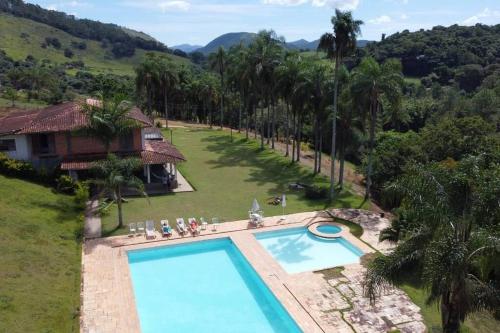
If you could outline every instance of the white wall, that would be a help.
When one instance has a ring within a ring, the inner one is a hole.
[[[31,160],[31,142],[27,135],[10,135],[8,136],[1,136],[0,139],[14,139],[16,144],[16,151],[5,152],[9,157],[14,159],[21,160]]]

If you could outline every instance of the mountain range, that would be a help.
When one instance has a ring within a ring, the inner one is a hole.
[[[173,49],[178,49],[184,52],[189,53],[196,51],[207,55],[217,50],[221,46],[226,49],[238,44],[241,42],[245,45],[248,45],[258,34],[246,32],[233,32],[224,34],[216,38],[204,46],[200,46],[188,44],[183,44],[170,47]],[[320,40],[309,41],[302,39],[296,41],[288,42],[285,44],[287,48],[299,50],[316,50]],[[365,40],[358,40],[358,47],[364,47],[371,41]]]

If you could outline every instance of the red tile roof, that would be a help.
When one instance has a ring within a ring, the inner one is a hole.
[[[141,159],[144,165],[149,165],[171,163],[175,164],[186,160],[184,157],[174,146],[167,142],[154,140],[145,140],[145,149],[139,153],[135,153],[117,154],[123,157],[136,157]],[[105,155],[101,154],[99,155],[84,155],[76,156],[73,158],[64,160],[61,164],[61,170],[90,170],[95,162],[105,159]]]
[[[82,112],[80,104],[75,102],[68,102],[58,105],[50,106],[46,108],[38,110],[34,110],[26,112],[16,112],[7,116],[0,118],[0,134],[13,134],[11,133],[25,134],[44,133],[76,130],[87,125],[88,121],[86,115]],[[145,126],[152,126],[151,120],[146,116],[137,107],[133,107],[128,115]]]

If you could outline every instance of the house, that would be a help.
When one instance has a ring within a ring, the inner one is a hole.
[[[38,169],[54,170],[56,168],[66,171],[75,179],[86,174],[95,162],[106,158],[106,150],[104,144],[97,139],[86,135],[80,130],[87,126],[88,120],[79,102],[68,102],[58,105],[52,106],[42,109],[14,112],[0,118],[0,152],[6,153],[11,158],[30,162]],[[142,113],[139,108],[135,107],[129,111],[129,117],[137,122],[139,126],[113,142],[110,147],[111,152],[119,156],[140,158],[143,164],[144,171],[141,175],[146,185],[146,189],[150,189],[154,192],[161,192],[177,186],[177,164],[185,160],[184,156],[172,145],[165,141],[160,130],[154,127],[152,121]],[[96,101],[88,100],[85,103],[93,103]]]

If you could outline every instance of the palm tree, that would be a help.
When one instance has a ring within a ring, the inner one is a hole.
[[[285,60],[276,70],[278,91],[281,95],[286,105],[285,135],[286,147],[285,157],[289,157],[289,153],[290,133],[289,129],[290,125],[290,107],[292,100],[294,88],[297,83],[300,69],[300,64],[301,58],[297,53],[293,52],[286,55]],[[295,154],[295,149],[292,150],[292,161],[294,160]],[[295,128],[295,122],[293,122],[293,129]],[[294,130],[291,132],[294,133]]]
[[[218,72],[220,76],[221,93],[220,110],[220,128],[223,128],[224,104],[225,91],[224,86],[224,78],[226,67],[227,58],[223,47],[221,45],[217,52],[210,55],[209,58],[210,67]]]
[[[111,199],[113,203],[117,203],[118,213],[118,228],[123,227],[122,197],[124,189],[133,190],[137,191],[140,194],[146,196],[142,180],[135,176],[134,173],[141,168],[142,164],[141,160],[136,158],[120,158],[113,154],[109,154],[106,160],[96,162],[93,168],[97,178],[91,181],[101,189],[100,196],[105,195]]]
[[[438,303],[440,307],[442,327],[444,333],[457,333],[460,329],[460,325],[469,314],[484,310],[493,312],[500,307],[500,299],[498,257],[500,253],[498,228],[484,228],[484,213],[476,207],[483,206],[485,201],[481,194],[491,176],[477,172],[486,161],[480,157],[468,157],[454,166],[436,163],[425,166],[418,164],[410,166],[406,173],[387,188],[387,194],[402,201],[397,222],[393,222],[392,230],[384,232],[385,237],[400,242],[395,250],[386,256],[381,255],[369,264],[364,283],[364,293],[374,302],[383,288],[388,285],[396,285],[410,275],[428,292],[427,303]],[[498,201],[492,205],[498,207]]]
[[[136,89],[138,94],[145,93],[146,95],[147,111],[148,115],[152,116],[152,107],[153,93],[156,88],[158,84],[158,63],[156,57],[154,53],[147,53],[145,58],[141,64],[135,69],[136,73]]]
[[[82,108],[88,119],[88,125],[81,130],[84,135],[96,138],[103,143],[107,153],[110,152],[111,143],[119,137],[130,134],[133,128],[140,126],[137,122],[129,117],[129,113],[132,107],[130,103],[124,99],[124,95],[117,95],[110,99],[101,98],[95,103],[83,103]]]
[[[353,53],[356,47],[357,36],[361,33],[360,26],[364,23],[360,20],[354,20],[350,11],[342,12],[336,8],[335,15],[330,19],[333,26],[333,33],[326,33],[321,36],[318,49],[327,52],[327,57],[335,61],[335,74],[333,110],[332,121],[332,136],[331,159],[331,168],[330,199],[333,199],[335,192],[334,186],[335,178],[336,136],[336,125],[338,101],[338,71],[343,62],[343,59]]]
[[[165,116],[166,126],[168,129],[168,95],[169,91],[175,89],[178,82],[177,72],[170,60],[165,57],[160,60],[159,65],[157,68],[158,72],[157,76],[159,85],[161,87],[164,99],[164,112]]]
[[[400,61],[394,59],[388,60],[380,66],[375,59],[368,57],[363,59],[359,66],[354,70],[351,90],[354,98],[361,102],[365,100],[368,107],[370,123],[369,138],[369,149],[366,176],[366,190],[365,197],[367,200],[370,196],[372,167],[372,154],[375,143],[375,131],[377,118],[382,108],[382,98],[386,99],[388,104],[396,108],[401,101],[402,89],[404,82],[402,71],[402,67]]]

